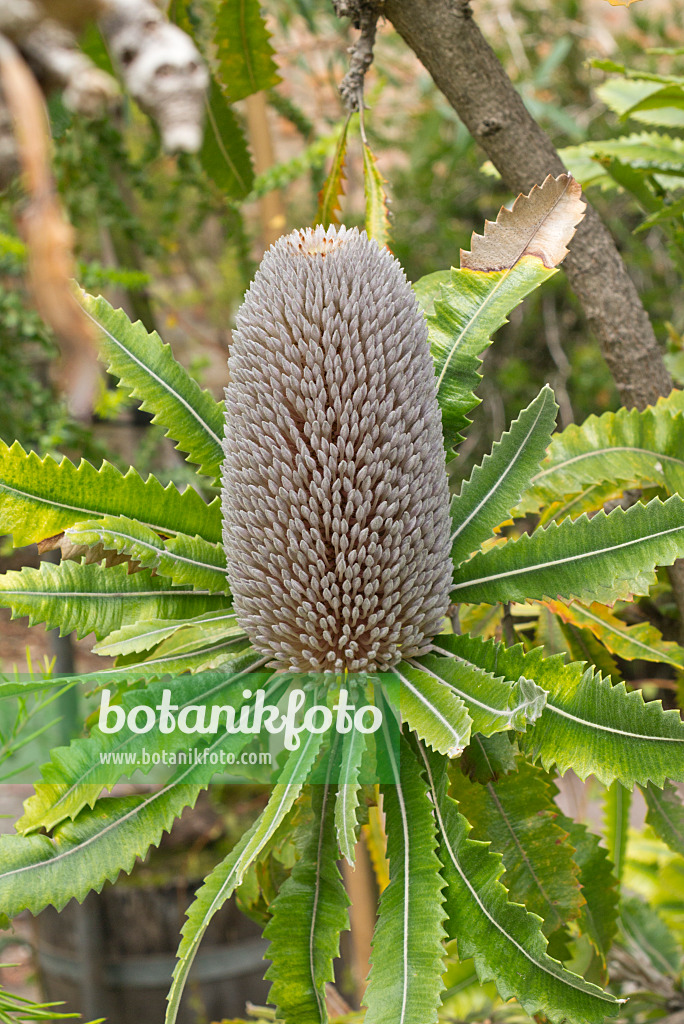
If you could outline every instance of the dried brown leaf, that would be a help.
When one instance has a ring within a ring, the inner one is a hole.
[[[581,186],[571,175],[564,173],[555,178],[549,174],[541,186],[535,185],[528,195],[519,195],[510,210],[502,207],[495,222],[486,221],[483,236],[473,232],[470,253],[461,249],[461,268],[487,272],[512,268],[523,256],[536,256],[548,269],[556,266],[567,256],[567,245],[574,234],[577,225],[584,215],[586,205],[581,199]]]
[[[105,568],[127,563],[129,574],[142,570],[139,562],[132,559],[127,555],[105,547],[101,542],[94,545],[76,544],[71,539],[67,533],[63,532],[52,537],[46,538],[37,543],[38,552],[41,556],[50,551],[57,550],[61,551],[61,559],[92,564],[104,563]],[[157,574],[152,569],[152,575]]]

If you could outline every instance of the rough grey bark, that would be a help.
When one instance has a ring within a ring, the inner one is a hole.
[[[474,21],[468,0],[386,0],[383,12],[431,74],[435,82],[499,172],[507,186],[517,192],[526,192],[550,173],[557,175],[565,169],[552,143],[527,110],[506,73]],[[599,342],[624,404],[643,408],[671,390],[672,383],[648,317],[611,236],[590,204],[563,267]]]

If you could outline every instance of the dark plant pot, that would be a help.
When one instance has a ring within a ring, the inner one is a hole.
[[[39,971],[46,999],[65,1001],[67,1010],[79,1012],[88,1020],[105,1016],[109,1024],[162,1024],[185,910],[200,884],[184,881],[178,885],[167,883],[154,888],[128,885],[106,886],[101,895],[91,893],[80,907],[73,899],[60,914],[49,907],[36,918],[36,945]],[[244,1015],[246,1001],[265,1002],[269,985],[262,980],[266,965],[262,958],[268,943],[262,938],[258,926],[238,911],[232,899],[214,916],[196,958],[180,1008],[177,1024],[196,1024]]]

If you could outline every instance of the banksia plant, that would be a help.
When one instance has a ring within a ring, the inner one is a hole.
[[[271,999],[285,1024],[325,1022],[326,992],[349,909],[337,859],[353,862],[362,827],[377,864],[388,858],[365,997],[365,1024],[429,1024],[437,1020],[445,983],[463,989],[463,975],[451,957],[472,958],[479,983],[494,980],[501,998],[515,997],[527,1013],[573,1024],[599,1024],[619,1011],[619,986],[604,987],[611,943],[624,935],[634,904],[623,907],[616,875],[600,837],[560,813],[554,776],[567,770],[597,777],[607,790],[609,850],[622,848],[627,792],[642,785],[654,832],[680,856],[684,809],[670,780],[684,781],[684,724],[679,713],[616,684],[609,649],[682,666],[681,650],[650,627],[631,634],[607,605],[649,592],[656,568],[684,555],[684,488],[672,468],[684,436],[684,399],[679,391],[646,412],[618,413],[552,437],[557,406],[545,387],[450,499],[445,469],[475,407],[482,353],[511,309],[556,271],[583,211],[577,184],[563,174],[547,180],[475,236],[458,269],[429,275],[410,289],[394,257],[356,230],[316,228],[283,237],[266,256],[238,316],[225,407],[199,388],[160,341],[100,299],[86,299],[86,309],[102,328],[101,346],[109,368],[196,463],[203,491],[224,488],[209,501],[105,464],[99,469],[0,446],[0,527],[17,545],[37,541],[61,546],[64,560],[0,577],[0,603],[36,622],[97,636],[96,651],[119,658],[113,668],[67,681],[107,687],[127,722],[114,736],[97,726],[54,754],[12,835],[0,836],[0,912],[9,915],[83,898],[143,856],[212,776],[178,762],[164,787],[140,796],[104,795],[140,753],[186,751],[188,733],[132,730],[130,711],[156,711],[170,685],[175,706],[199,718],[217,704],[241,714],[256,686],[275,704],[295,672],[319,704],[334,707],[346,685],[382,713],[381,733],[306,731],[271,780],[277,783],[261,816],[207,877],[187,915],[166,1020],[172,1024],[199,944],[216,911],[237,889],[244,907],[268,922]],[[248,751],[250,733],[198,732],[192,742],[204,753]],[[612,496],[624,487],[647,487],[652,500],[604,514],[607,483]],[[0,700],[53,686],[55,682],[0,683]],[[511,602],[525,602],[524,643],[512,643]],[[591,958],[591,982],[563,966],[577,948]],[[531,534],[509,526],[523,513],[540,517]],[[382,774],[367,778],[382,736],[386,738]],[[460,625],[491,629],[491,639],[456,631]],[[114,752],[120,759],[98,776],[101,754]],[[276,897],[271,889],[286,862],[291,868]],[[644,922],[663,928],[649,907],[639,907]],[[283,856],[288,821],[298,837]],[[586,663],[587,650],[610,675]]]
[[[405,657],[425,654],[447,611],[451,579],[449,496],[433,364],[427,342],[427,324],[397,260],[357,230],[319,228],[284,236],[266,255],[240,311],[229,363],[223,484],[224,542],[236,616],[257,648],[270,656],[274,665],[304,672],[386,671]]]

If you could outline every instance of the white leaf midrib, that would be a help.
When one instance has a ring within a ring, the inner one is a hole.
[[[459,525],[452,534],[450,540],[452,547],[456,539],[483,507],[502,486],[525,452],[529,441],[536,428],[540,418],[546,407],[546,401],[543,401],[533,422],[525,437],[501,475],[477,505]],[[501,445],[504,441],[505,434],[497,444]],[[507,433],[510,437],[514,425]],[[490,457],[494,458],[494,452]]]
[[[452,862],[456,870],[482,912],[496,929],[532,964],[556,980],[590,997],[601,999],[614,1005],[617,1001],[612,997],[599,991],[595,992],[589,992],[580,985],[561,977],[536,959],[506,931],[487,909],[481,901],[478,894],[463,871],[449,839],[439,804],[432,770],[422,744],[418,741],[418,746],[426,771],[440,832]]]
[[[480,578],[463,581],[452,585],[452,590],[457,590],[511,577],[555,567],[561,565],[571,563],[621,550],[679,532],[684,531],[684,524],[650,534],[644,537],[638,537],[602,548],[566,556],[551,560],[496,573]],[[494,551],[500,551],[504,548],[495,548]],[[507,543],[518,543],[515,541]]]
[[[144,373],[149,375],[171,396],[179,402],[218,446],[222,450],[221,441],[213,430],[187,400],[170,386],[170,384],[158,375],[117,338],[94,316],[83,306],[85,314],[122,352],[142,369]]]

